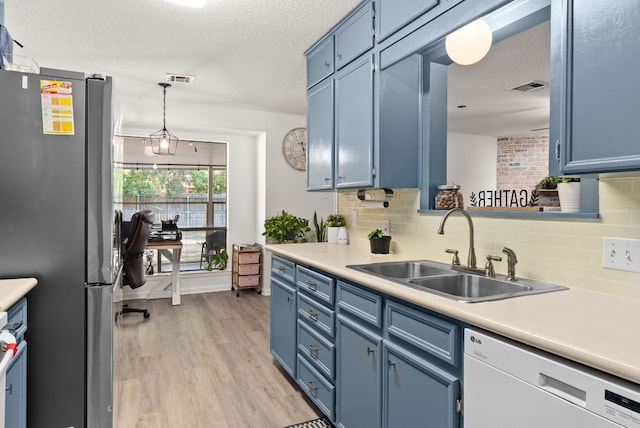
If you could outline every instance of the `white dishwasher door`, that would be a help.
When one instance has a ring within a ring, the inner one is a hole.
[[[601,428],[640,427],[640,413],[637,413],[640,399],[640,388],[636,385],[575,364],[543,352],[517,344],[477,330],[465,329],[464,381],[464,428]],[[613,397],[613,401],[604,397]]]

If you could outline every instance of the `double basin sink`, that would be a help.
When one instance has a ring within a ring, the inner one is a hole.
[[[349,268],[408,286],[460,301],[470,303],[503,299],[562,290],[567,289],[567,287],[526,279],[519,279],[512,281],[497,277],[488,277],[475,272],[467,272],[462,268],[453,267],[445,264],[431,261],[421,260],[413,261],[387,262],[346,266]]]

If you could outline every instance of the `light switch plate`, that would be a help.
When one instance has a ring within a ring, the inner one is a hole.
[[[640,272],[640,239],[616,238],[605,237],[603,240],[602,263],[604,268],[636,272]]]

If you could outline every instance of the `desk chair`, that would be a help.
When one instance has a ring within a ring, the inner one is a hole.
[[[213,252],[217,253],[221,251],[226,248],[226,234],[224,230],[215,230],[206,236],[206,241],[202,245],[201,252],[200,265],[200,269],[202,269],[203,261],[207,261],[207,257],[211,255]]]
[[[127,285],[132,288],[137,288],[145,284],[146,280],[144,274],[144,252],[146,248],[150,233],[150,227],[153,222],[153,213],[149,210],[143,210],[133,214],[130,224],[128,225],[123,224],[123,237],[124,241],[123,264],[124,270],[123,281],[123,285]],[[122,314],[129,313],[142,313],[145,319],[150,317],[150,313],[145,309],[132,308],[125,304],[123,307]],[[127,225],[129,230],[126,237]]]

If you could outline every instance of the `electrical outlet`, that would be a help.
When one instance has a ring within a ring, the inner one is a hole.
[[[602,266],[605,268],[636,272],[640,272],[640,239],[616,238],[603,238]]]
[[[390,220],[384,220],[383,223],[382,230],[384,235],[389,236],[390,234]]]
[[[352,226],[358,226],[359,220],[359,215],[358,210],[352,210],[352,215],[351,220]]]

